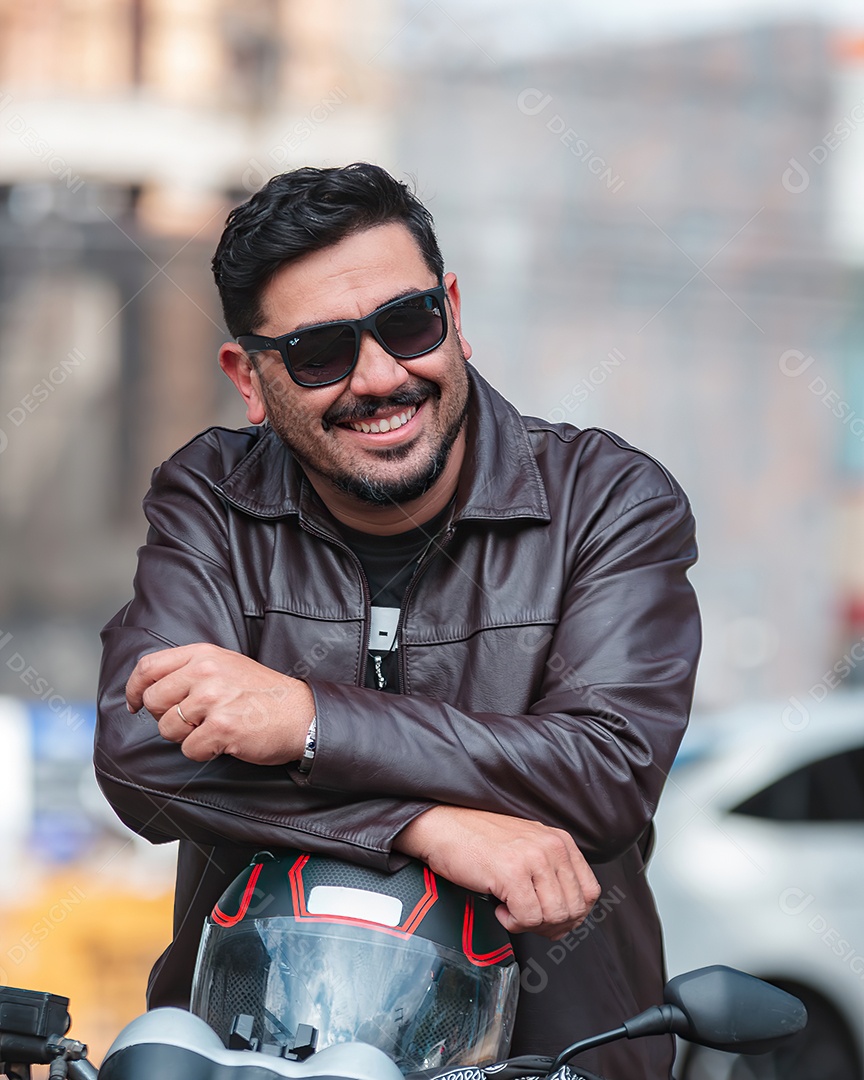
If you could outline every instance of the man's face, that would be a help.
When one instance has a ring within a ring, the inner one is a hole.
[[[448,335],[437,349],[412,361],[392,358],[368,332],[363,332],[357,366],[343,381],[326,387],[304,388],[292,382],[277,352],[258,353],[257,379],[262,407],[272,427],[307,470],[319,475],[341,492],[377,506],[407,503],[427,491],[444,469],[451,449],[463,430],[469,391],[465,361],[471,351],[459,333],[459,295],[454,275],[446,275]],[[275,337],[310,324],[363,317],[396,297],[438,285],[408,229],[398,222],[357,233],[334,245],[290,263],[277,272],[263,294],[264,321],[255,332]]]

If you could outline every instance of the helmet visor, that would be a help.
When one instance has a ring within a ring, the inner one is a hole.
[[[204,930],[193,985],[191,1011],[202,1017],[226,1043],[234,1015],[246,1013],[254,1018],[253,1036],[265,1043],[286,1043],[300,1024],[310,1024],[318,1030],[317,1048],[354,1040],[372,1044],[388,1054],[406,1075],[447,1067],[490,1063],[506,1056],[512,1032],[518,988],[517,964],[476,966],[461,953],[421,938],[376,931],[352,924],[305,922],[288,917],[252,920],[227,928],[208,923]]]

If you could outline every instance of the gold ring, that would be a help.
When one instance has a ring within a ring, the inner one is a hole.
[[[180,718],[183,722],[192,728],[198,726],[186,718],[182,711],[180,704],[178,703],[176,706],[177,711]]]

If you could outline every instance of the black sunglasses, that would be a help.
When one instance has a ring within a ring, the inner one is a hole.
[[[446,288],[443,281],[436,287],[391,301],[362,319],[333,321],[301,329],[273,338],[254,335],[240,335],[236,342],[247,351],[278,350],[293,381],[303,387],[318,387],[333,384],[347,377],[354,369],[358,361],[362,332],[367,329],[387,353],[397,359],[413,359],[431,352],[443,343],[447,334],[445,298]]]

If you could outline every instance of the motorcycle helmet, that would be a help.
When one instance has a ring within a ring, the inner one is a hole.
[[[518,991],[518,970],[508,935],[495,916],[496,900],[456,887],[414,859],[393,874],[357,866],[332,858],[290,850],[277,856],[260,852],[224,893],[205,922],[193,981],[191,1011],[203,1018],[228,1046],[238,1016],[246,1016],[248,1045],[294,1048],[297,1032],[315,1030],[305,1053],[348,1041],[366,1042],[388,1053],[405,1076],[417,1077],[450,1066],[484,1065],[506,1057],[512,1034]]]

